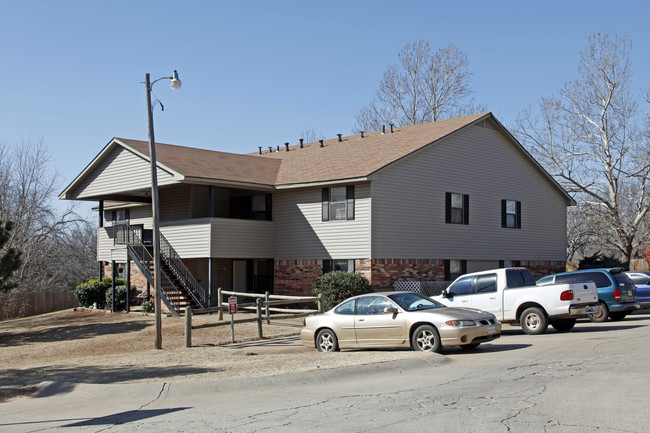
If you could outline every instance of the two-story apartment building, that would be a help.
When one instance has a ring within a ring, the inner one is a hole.
[[[162,235],[205,290],[214,293],[218,287],[240,291],[310,294],[313,279],[330,270],[339,269],[363,273],[376,288],[390,289],[396,279],[449,280],[461,273],[513,264],[527,266],[537,275],[564,270],[566,253],[566,207],[576,203],[489,112],[435,122],[308,143],[260,148],[252,154],[236,154],[158,143],[156,147],[160,200],[160,225]],[[98,232],[98,260],[106,265],[138,261],[125,240],[125,225],[146,245],[151,238],[150,162],[147,142],[114,138],[60,195],[60,199],[97,201],[102,215]]]

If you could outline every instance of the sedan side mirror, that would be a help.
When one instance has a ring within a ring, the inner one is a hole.
[[[384,313],[396,314],[398,313],[398,309],[395,307],[387,307],[385,308],[384,309]]]
[[[453,298],[453,293],[448,291],[449,290],[443,290],[441,294],[442,298]]]

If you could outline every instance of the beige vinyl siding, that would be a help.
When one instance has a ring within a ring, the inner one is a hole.
[[[275,258],[283,260],[298,259],[319,259],[330,258],[337,259],[370,258],[370,191],[368,183],[355,184],[355,220],[322,221],[322,187],[293,190],[282,190],[273,194],[273,218],[275,226]]]
[[[141,206],[130,208],[129,215],[129,224],[132,226],[142,225],[144,229],[152,229],[152,217],[151,208],[150,204],[145,206]]]
[[[114,242],[112,238],[112,227],[99,227],[97,230],[97,261],[111,261],[111,250],[114,246]]]
[[[378,173],[372,185],[373,207],[373,258],[433,258],[479,260],[564,260],[566,249],[566,200],[542,173],[536,169],[516,147],[496,130],[472,126],[416,153]],[[469,194],[469,225],[445,224],[445,192]],[[501,199],[522,201],[522,229],[501,228]]]
[[[468,260],[467,263],[467,273],[470,273],[499,268],[499,260]]]
[[[220,258],[273,258],[273,243],[274,223],[270,221],[247,220],[243,219],[212,218],[212,230],[211,237],[212,253],[211,257]]]
[[[97,260],[108,262],[114,260],[121,263],[126,261],[127,254],[125,245],[115,245],[112,236],[112,227],[102,227],[98,228],[97,237]]]
[[[109,194],[115,194],[129,191],[146,189],[151,187],[151,171],[150,164],[147,160],[124,148],[118,146],[105,157],[99,164],[72,193],[72,198],[81,199]],[[160,186],[174,182],[172,173],[158,168],[158,182]]]
[[[182,258],[197,258],[210,256],[210,219],[206,218],[196,219],[180,221],[176,221],[172,224],[161,223],[160,230],[163,235]]]

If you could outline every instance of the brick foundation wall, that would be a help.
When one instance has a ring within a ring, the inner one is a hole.
[[[312,281],[322,275],[323,265],[323,261],[319,259],[308,259],[304,260],[276,260],[274,264],[274,294],[301,296],[311,296],[313,287]]]
[[[355,259],[355,272],[362,274],[369,280],[374,290],[378,291],[387,290],[393,290],[393,283],[398,280],[427,281],[444,281],[444,259]],[[323,261],[318,259],[308,260],[276,260],[274,268],[275,293],[285,295],[308,296],[312,294],[312,281],[322,275]],[[565,261],[521,261],[521,266],[528,268],[536,279],[548,274],[565,271],[566,265]]]
[[[146,279],[135,263],[131,261],[130,264],[130,272],[131,286],[135,286],[138,290],[142,292],[146,291],[147,283]],[[104,262],[104,271],[103,278],[111,278],[112,274],[112,262]],[[116,275],[116,277],[122,278],[126,279],[126,271],[121,275]],[[153,297],[153,288],[151,291]],[[119,267],[120,264],[116,263]],[[123,266],[125,264],[121,264]]]
[[[434,281],[439,280],[444,280],[444,260],[440,259],[371,259],[371,285],[377,290],[393,290],[393,283],[398,280]]]
[[[520,263],[522,267],[527,268],[531,273],[535,279],[538,279],[549,274],[557,273],[566,271],[566,261],[530,261],[522,260]]]

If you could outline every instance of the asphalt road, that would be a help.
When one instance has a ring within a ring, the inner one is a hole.
[[[234,381],[96,385],[43,383],[38,397],[0,404],[0,431],[23,432],[50,430],[89,432],[117,431],[160,432],[170,431],[201,432],[567,432],[646,432],[646,408],[650,406],[650,327],[650,314],[644,312],[627,317],[624,321],[601,324],[579,323],[571,333],[560,334],[551,329],[545,335],[530,336],[506,325],[503,338],[470,351],[451,349],[441,354],[425,354],[415,359],[341,369]]]

